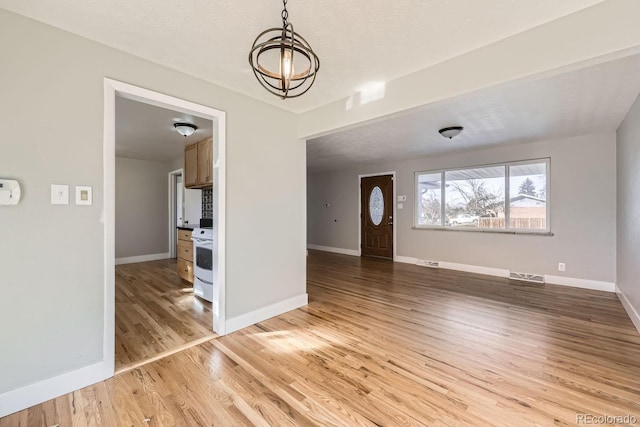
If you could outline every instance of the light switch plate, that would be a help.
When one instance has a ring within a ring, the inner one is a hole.
[[[69,205],[69,185],[51,184],[51,205]]]
[[[406,201],[406,196],[404,195],[400,195],[402,196],[397,196],[397,200],[398,202],[402,202]]]
[[[76,186],[76,205],[92,205],[92,186]]]

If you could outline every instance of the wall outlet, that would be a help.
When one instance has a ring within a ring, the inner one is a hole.
[[[561,262],[562,263],[558,263],[558,271],[560,271],[564,272],[566,269],[566,264]]]

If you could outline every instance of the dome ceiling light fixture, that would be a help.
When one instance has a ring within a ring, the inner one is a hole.
[[[439,132],[443,137],[451,139],[458,135],[462,132],[464,128],[460,126],[455,126],[451,127],[446,127],[439,130]]]
[[[197,130],[197,126],[194,125],[189,123],[174,123],[174,127],[177,132],[186,138],[190,136]]]
[[[292,24],[288,21],[287,0],[283,0],[282,21],[282,28],[271,28],[264,31],[256,37],[249,55],[249,62],[257,79],[263,87],[271,93],[283,99],[299,97],[308,91],[315,81],[320,65],[319,59],[305,39],[299,34],[295,32]]]

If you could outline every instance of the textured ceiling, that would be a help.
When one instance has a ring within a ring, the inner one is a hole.
[[[321,57],[321,69],[314,87],[302,98],[283,101],[262,89],[252,74],[246,57],[256,35],[264,29],[280,25],[281,2],[276,0],[189,0],[178,2],[167,0],[0,0],[0,7],[44,22],[102,43],[266,101],[295,112],[302,112],[351,95],[370,82],[388,81],[497,41],[598,3],[603,0],[398,0],[359,0],[289,1],[290,20]]]
[[[123,98],[117,96],[116,101],[116,156],[144,160],[167,162],[175,159],[184,154],[184,146],[212,136],[213,131],[213,121]],[[177,122],[183,122],[195,124],[198,128],[194,134],[185,138],[176,131],[172,125]]]
[[[552,138],[573,136],[605,131],[615,131],[640,92],[640,54],[622,59],[539,80],[506,84],[433,104],[402,115],[307,141],[307,159],[309,171],[336,169],[351,165],[386,160],[401,160],[499,144],[527,142]],[[437,132],[441,127],[460,125],[466,129],[452,140],[444,138]]]

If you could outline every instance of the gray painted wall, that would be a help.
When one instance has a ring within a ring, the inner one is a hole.
[[[5,125],[0,142],[0,172],[5,177],[21,181],[24,198],[18,206],[0,208],[0,324],[12,327],[0,327],[0,394],[40,380],[96,363],[103,359],[103,245],[103,82],[104,76],[227,111],[227,267],[226,311],[229,319],[305,293],[306,168],[305,145],[296,137],[293,114],[159,65],[0,9],[0,57],[12,59],[1,63],[0,80],[3,84],[0,106],[0,118]],[[51,184],[93,185],[93,206],[53,206],[49,204]],[[269,191],[256,191],[256,176],[269,176]],[[258,221],[255,206],[260,206]]]
[[[164,253],[168,253],[168,178],[169,166],[165,163],[116,157],[115,192],[115,257],[120,258]]]
[[[550,274],[569,277],[614,282],[616,241],[615,225],[616,179],[615,134],[611,132],[602,134],[463,152],[444,156],[355,167],[346,170],[309,175],[308,180],[308,242],[312,244],[356,250],[358,245],[358,174],[396,171],[397,196],[405,195],[404,209],[397,211],[397,255],[511,270],[530,273]],[[551,230],[555,236],[540,236],[429,230],[413,230],[414,172],[539,158],[551,157],[551,179],[549,192],[551,200]],[[566,272],[557,272],[557,262],[566,262]]]
[[[184,167],[184,156],[179,156],[168,163],[168,167],[170,172],[176,170],[185,168]]]
[[[626,297],[636,312],[640,313],[640,190],[640,97],[635,102],[617,131],[617,273],[617,283],[618,287]]]

